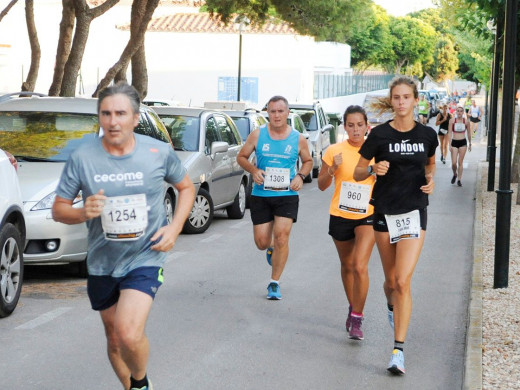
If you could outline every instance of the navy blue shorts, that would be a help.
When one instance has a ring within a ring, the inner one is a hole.
[[[287,196],[277,196],[271,197],[251,196],[250,207],[251,218],[254,225],[264,224],[273,221],[275,216],[290,218],[296,223],[298,214],[299,196],[297,195],[289,195]]]
[[[329,224],[329,229],[328,234],[338,241],[347,241],[351,240],[355,238],[355,227],[367,225],[372,226],[373,224],[373,216],[371,215],[365,218],[356,220],[352,219],[348,219],[337,216],[330,215]]]
[[[93,310],[100,311],[107,309],[119,301],[120,291],[124,289],[133,289],[147,294],[154,298],[157,291],[163,282],[163,268],[147,266],[137,268],[129,272],[126,276],[120,277],[113,277],[109,275],[95,276],[97,275],[89,275],[87,282],[87,290],[91,305]]]

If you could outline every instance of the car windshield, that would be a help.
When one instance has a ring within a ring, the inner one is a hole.
[[[307,131],[315,131],[318,129],[317,122],[316,112],[314,110],[310,109],[290,109],[290,111],[299,115],[304,123],[305,127],[306,127]]]
[[[164,114],[160,114],[160,117],[165,125],[172,140],[175,150],[188,151],[198,151],[200,128],[200,119],[197,117],[193,117],[182,115]]]
[[[0,112],[0,148],[8,151],[21,159],[36,161],[42,161],[65,162],[73,151],[80,145],[96,137],[99,128],[97,115],[89,114],[79,114],[44,112],[11,112]]]
[[[250,127],[249,124],[249,119],[245,117],[235,117],[231,116],[234,121],[238,129],[241,136],[244,141],[246,140],[249,134]]]

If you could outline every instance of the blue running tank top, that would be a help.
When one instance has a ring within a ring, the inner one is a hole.
[[[280,140],[275,140],[270,137],[267,125],[260,127],[258,140],[255,151],[258,168],[266,171],[268,175],[272,172],[278,177],[289,174],[289,184],[296,174],[296,166],[298,159],[299,151],[298,146],[300,133],[293,128],[287,138]],[[266,177],[262,186],[254,183],[252,195],[265,197],[284,196],[296,195],[299,193],[290,189],[268,189],[264,188],[264,184],[269,183],[269,179]]]

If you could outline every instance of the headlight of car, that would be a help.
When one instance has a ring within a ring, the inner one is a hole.
[[[40,210],[51,209],[53,204],[56,197],[56,193],[52,192],[39,201],[36,205],[31,208],[31,211],[36,211]],[[73,204],[77,204],[83,200],[82,196],[82,192],[80,191],[76,197],[73,202]]]

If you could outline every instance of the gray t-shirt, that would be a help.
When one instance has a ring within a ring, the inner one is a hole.
[[[147,227],[138,239],[131,241],[118,241],[108,240],[105,236],[100,217],[87,221],[88,233],[88,270],[90,275],[110,275],[114,277],[124,276],[133,269],[144,266],[163,266],[167,253],[151,250],[152,243],[150,239],[160,227],[166,225],[166,216],[164,206],[164,197],[165,181],[174,184],[182,181],[186,173],[185,169],[170,145],[140,134],[134,134],[136,141],[135,149],[129,154],[124,156],[113,156],[102,147],[102,138],[97,138],[92,142],[83,145],[73,152],[66,164],[56,191],[58,196],[72,201],[81,190],[84,199],[102,189],[107,197],[123,197],[122,200],[137,198],[133,195],[141,194],[140,209],[113,209],[113,215],[120,223],[131,224],[137,215],[148,219]],[[146,195],[146,206],[142,204],[142,194]],[[109,203],[105,202],[106,211]]]

